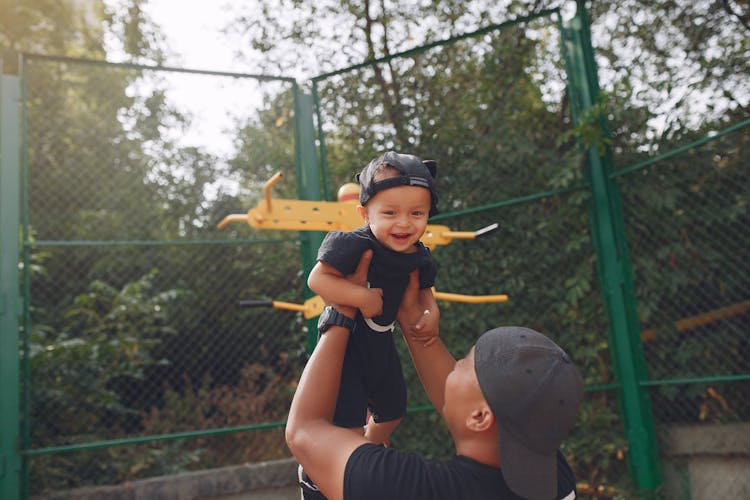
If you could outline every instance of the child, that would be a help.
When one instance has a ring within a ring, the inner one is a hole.
[[[326,303],[348,305],[359,309],[345,355],[340,388],[333,423],[338,426],[356,428],[365,426],[368,409],[373,417],[365,429],[365,438],[374,443],[384,443],[406,413],[406,388],[392,333],[397,312],[412,270],[419,269],[421,299],[430,305],[425,311],[427,321],[423,330],[425,336],[437,335],[437,305],[431,291],[438,270],[428,248],[418,241],[425,232],[428,218],[437,213],[436,162],[411,155],[387,152],[369,163],[357,177],[360,187],[358,213],[363,217],[365,225],[351,232],[332,231],[328,233],[318,252],[318,262],[307,279],[310,289],[321,296]],[[353,273],[363,252],[370,249],[374,252],[368,274],[368,287],[356,286],[342,277]],[[321,319],[324,331],[326,319]]]

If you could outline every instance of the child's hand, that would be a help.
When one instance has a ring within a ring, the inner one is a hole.
[[[381,288],[371,288],[363,287],[363,291],[362,298],[359,303],[359,308],[364,318],[371,318],[382,314],[383,302],[382,298],[383,292]]]

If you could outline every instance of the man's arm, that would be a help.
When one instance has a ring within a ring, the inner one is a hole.
[[[332,421],[339,389],[342,367],[350,332],[343,327],[331,326],[321,338],[303,372],[291,404],[286,430],[286,441],[292,453],[321,491],[331,500],[343,499],[344,473],[348,459],[358,447],[367,442],[359,429],[347,429],[334,426]],[[369,250],[364,254],[355,273],[351,278],[355,282],[365,282],[372,254]],[[352,307],[337,306],[338,311],[353,318],[356,312]]]
[[[416,370],[427,394],[434,407],[442,414],[444,399],[445,382],[448,375],[454,368],[456,361],[439,337],[432,343],[425,346],[425,339],[419,336],[425,321],[424,311],[429,308],[429,304],[424,303],[420,300],[419,283],[417,271],[411,273],[409,283],[401,302],[397,318],[400,325]]]

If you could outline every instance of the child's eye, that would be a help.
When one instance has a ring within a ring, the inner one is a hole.
[[[420,217],[424,215],[424,212],[420,210],[416,211],[414,211],[413,210],[412,215],[416,217]]]
[[[385,215],[390,216],[391,216],[395,214],[395,211],[391,210],[385,210],[381,212]]]

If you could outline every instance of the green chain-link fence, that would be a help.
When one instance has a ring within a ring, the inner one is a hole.
[[[25,215],[24,279],[28,296],[25,335],[25,432],[31,493],[90,484],[114,483],[133,478],[282,457],[286,454],[281,427],[302,361],[304,335],[299,315],[268,309],[241,309],[237,303],[243,299],[301,300],[301,265],[296,235],[253,234],[244,227],[215,228],[223,216],[254,203],[268,170],[283,169],[294,187],[296,159],[292,110],[296,88],[291,80],[146,68],[30,56],[23,61],[27,198]],[[232,153],[232,134],[218,127],[260,129],[259,118],[271,106],[278,106],[280,122],[269,135],[245,144],[242,151]],[[194,433],[194,439],[149,442],[148,436]],[[101,441],[134,440],[132,446],[100,447]],[[276,157],[270,157],[264,148],[268,140],[279,144]],[[238,433],[224,433],[230,427],[270,429]],[[202,102],[181,100],[189,92],[206,100]],[[252,157],[252,161],[239,166],[239,157]]]
[[[685,444],[680,436],[721,433],[736,444],[750,420],[748,347],[749,289],[747,120],[726,131],[700,131],[694,142],[653,160],[615,169],[607,160],[607,141],[599,142],[598,158],[574,139],[588,122],[584,92],[593,67],[585,67],[586,47],[569,48],[574,36],[560,27],[553,11],[313,79],[323,184],[327,197],[382,149],[406,150],[437,159],[441,214],[432,221],[468,232],[498,221],[501,230],[483,239],[454,241],[433,251],[439,265],[437,291],[471,294],[509,294],[508,303],[483,305],[441,302],[441,333],[453,353],[465,353],[481,332],[498,324],[524,324],[544,331],[565,347],[581,367],[588,388],[577,428],[563,447],[581,481],[581,495],[628,497],[661,484],[668,498],[701,497],[696,461],[706,457],[743,457],[742,447],[716,450],[713,443]],[[304,318],[290,311],[238,308],[239,299],[271,299],[302,303],[305,263],[296,233],[261,231],[238,225],[219,231],[214,225],[226,215],[245,211],[261,199],[263,183],[278,170],[286,179],[274,188],[278,196],[297,197],[301,142],[297,85],[290,79],[174,70],[30,56],[23,63],[25,201],[22,280],[27,301],[23,335],[24,452],[29,494],[288,456],[281,428],[307,348]],[[393,437],[393,445],[440,457],[451,454],[450,441],[404,356],[412,412]],[[708,485],[718,498],[742,498],[743,478],[716,474]],[[202,84],[205,103],[179,101],[180,90]],[[235,119],[222,131],[208,115],[217,113]],[[223,110],[215,96],[238,90]],[[627,301],[630,265],[635,301]],[[627,307],[624,334],[616,310]],[[615,282],[609,259],[626,278]],[[650,462],[651,447],[658,447],[659,463]]]
[[[750,157],[747,153],[750,120],[741,123],[709,138],[697,138],[695,142],[655,159],[625,168],[615,174],[622,189],[629,243],[632,253],[644,351],[648,368],[650,393],[660,442],[660,452],[668,491],[675,498],[747,498],[750,492],[747,480],[747,462],[730,465],[723,471],[719,465],[732,456],[747,457],[750,378],[750,262],[749,240]]]

